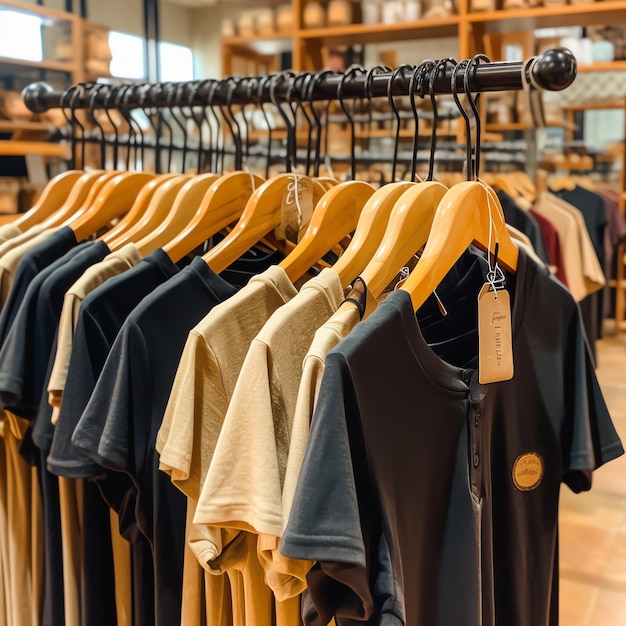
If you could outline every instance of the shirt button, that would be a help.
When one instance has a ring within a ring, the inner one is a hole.
[[[480,458],[478,454],[474,454],[473,461],[473,463],[474,467],[478,467],[480,462]]]
[[[475,415],[474,422],[475,427],[478,427],[479,425],[481,414],[480,410],[479,412],[478,410]]]

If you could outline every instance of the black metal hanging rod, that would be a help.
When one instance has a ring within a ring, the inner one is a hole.
[[[244,104],[295,101],[319,101],[336,99],[340,87],[342,99],[408,95],[410,82],[416,68],[408,66],[396,72],[377,72],[368,77],[364,74],[355,73],[341,82],[345,74],[328,72],[303,74],[284,73],[271,76],[231,78],[180,83],[159,83],[132,86],[123,98],[124,109],[181,106],[194,106]],[[567,88],[576,77],[576,59],[567,48],[555,48],[544,53],[530,66],[525,62],[489,62],[470,65],[468,83],[471,93],[523,89],[523,72],[531,71],[533,84],[542,90],[557,91]],[[65,92],[55,91],[46,84],[39,82],[27,86],[23,91],[24,101],[31,111],[41,113],[53,108],[79,109],[116,108],[118,104],[111,96],[111,91],[120,87],[98,85],[98,93],[93,93],[91,84],[78,85]],[[451,94],[452,64],[425,71],[421,81],[423,95],[428,92],[432,71],[436,72],[433,83],[434,94]],[[457,72],[457,91],[463,92],[464,72]],[[388,85],[393,78],[391,91]]]

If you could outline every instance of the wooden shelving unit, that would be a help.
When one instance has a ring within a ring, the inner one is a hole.
[[[0,0],[0,16],[2,10],[16,11],[42,18],[43,61],[33,61],[0,56],[0,79],[13,83],[10,88],[18,91],[26,84],[35,80],[45,80],[57,88],[64,88],[72,84],[88,81],[94,81],[102,76],[88,71],[86,67],[86,37],[91,30],[109,31],[104,27],[91,24],[86,22],[76,14],[16,0]],[[0,156],[23,156],[29,154],[39,154],[43,156],[67,158],[67,147],[45,142],[50,126],[45,122],[0,119],[0,132],[11,135],[10,139],[0,140]]]
[[[527,33],[539,28],[626,23],[626,0],[609,0],[584,4],[541,7],[483,12],[469,12],[469,0],[460,0],[458,14],[442,17],[395,24],[358,24],[308,29],[302,27],[303,0],[292,0],[295,22],[295,27],[292,36],[287,39],[284,34],[261,38],[256,42],[251,42],[249,38],[231,37],[222,39],[222,55],[231,56],[233,51],[252,50],[255,44],[271,42],[278,39],[284,42],[290,39],[293,53],[293,69],[298,70],[320,70],[319,57],[315,50],[323,46],[365,44],[447,37],[456,37],[458,41],[458,58],[468,58],[477,53],[496,48],[499,41],[487,43],[488,38],[498,39],[504,35],[515,33]],[[615,61],[610,63],[600,63],[582,67],[580,71],[593,71],[626,70],[626,61]]]

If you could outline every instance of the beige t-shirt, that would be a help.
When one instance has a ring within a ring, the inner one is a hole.
[[[304,359],[316,332],[338,308],[343,300],[343,291],[338,274],[331,268],[326,268],[316,277],[308,281],[295,298],[275,312],[252,342],[239,375],[200,496],[194,520],[195,525],[246,530],[265,536],[258,547],[266,553],[266,539],[281,537],[283,526],[282,493],[298,392]],[[303,590],[301,585],[294,585],[291,576],[285,582],[270,560],[262,559],[267,581],[279,601],[293,598]],[[219,546],[213,546],[215,555],[219,555]]]
[[[195,508],[240,370],[251,342],[273,313],[296,295],[297,291],[282,268],[274,266],[257,276],[252,277],[246,286],[230,298],[217,306],[190,332],[182,355],[163,420],[157,437],[156,448],[160,455],[160,469],[170,475],[173,483],[189,498],[188,508]],[[236,532],[222,532],[216,528],[195,527],[189,523],[187,531],[189,544],[195,547],[193,563],[185,555],[185,576],[192,577],[191,566],[200,564],[206,569],[207,622],[213,625],[223,612],[217,598],[224,596],[224,577],[215,575],[228,572],[232,597],[233,625],[244,625],[246,613],[265,615],[272,602],[271,594],[264,583],[263,574],[255,551],[251,554],[241,552],[256,537],[238,538]],[[215,561],[223,545],[229,545],[228,555]],[[219,545],[219,551],[204,551],[203,546]],[[183,619],[188,614],[183,599]]]
[[[0,245],[23,234],[22,230],[12,223],[11,223],[0,226]]]
[[[544,192],[540,196],[534,208],[539,213],[551,221],[558,231],[568,283],[568,288],[577,302],[605,286],[605,280],[599,265],[582,216],[577,209],[550,193]]]
[[[4,306],[12,287],[15,273],[20,262],[26,253],[41,243],[45,241],[59,229],[57,228],[42,230],[33,237],[29,238],[10,250],[0,255],[0,306]],[[6,245],[5,246],[13,242],[11,240],[2,245]],[[31,228],[25,235],[29,233],[33,230]]]
[[[58,417],[68,372],[73,343],[73,336],[78,320],[78,313],[82,302],[87,295],[110,278],[120,274],[139,263],[142,257],[134,243],[128,243],[120,249],[107,255],[102,261],[89,267],[65,294],[59,325],[56,355],[48,386],[48,400],[53,408],[52,417],[52,423],[56,424]]]

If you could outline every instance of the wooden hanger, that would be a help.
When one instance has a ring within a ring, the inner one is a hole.
[[[401,269],[420,249],[427,241],[438,205],[448,190],[442,183],[427,181],[412,186],[400,196],[392,211],[382,240],[373,257],[360,275],[371,294],[377,299]]]
[[[145,172],[126,172],[117,175],[106,183],[94,202],[83,214],[69,220],[67,224],[73,231],[78,241],[82,241],[102,228],[108,225],[111,221],[127,212],[132,205],[142,187],[153,178],[153,175]]]
[[[534,183],[526,172],[519,170],[510,172],[510,173],[521,195],[530,201],[534,201],[537,196],[537,190]]]
[[[555,191],[565,191],[563,190],[571,191],[576,188],[576,180],[572,176],[568,175],[558,175],[549,178],[549,186],[550,190]]]
[[[340,278],[343,288],[347,287],[361,272],[372,258],[384,235],[391,212],[397,200],[413,184],[408,182],[388,183],[374,192],[367,201],[360,214],[356,228],[348,247],[333,266]]]
[[[193,218],[208,191],[213,183],[219,179],[219,175],[210,173],[196,176],[185,182],[178,192],[166,218],[159,223],[155,229],[137,243],[137,248],[144,257],[158,248],[162,248],[176,237],[189,223]]]
[[[173,173],[168,173],[159,175],[142,187],[133,205],[125,216],[112,228],[99,238],[112,249],[119,249],[115,244],[115,239],[120,238],[136,224],[146,212],[159,186],[177,175]]]
[[[40,197],[33,207],[12,223],[25,233],[31,227],[42,222],[61,208],[71,194],[75,186],[80,185],[79,181],[85,172],[78,170],[70,170],[55,177],[47,183],[42,192]]]
[[[294,174],[286,173],[277,175],[264,183],[253,193],[246,205],[240,218],[232,231],[218,244],[206,253],[203,257],[214,271],[219,274],[267,234],[279,225],[281,221],[281,204],[284,196],[290,192],[294,183]],[[313,194],[313,205],[315,206],[324,193],[323,186],[310,178],[305,176],[298,176],[298,184],[311,185]]]
[[[186,227],[168,243],[162,247],[173,261],[177,262],[222,229],[239,219],[253,191],[263,183],[263,178],[244,172],[237,171],[221,176],[213,183],[203,199],[196,213]]]
[[[336,179],[329,177],[317,176],[314,180],[321,184],[326,190],[328,190],[334,187],[340,183]]]
[[[100,170],[87,172],[83,174],[72,188],[68,197],[61,207],[41,223],[43,227],[48,228],[61,227],[67,220],[85,210],[94,201],[97,194],[104,185],[114,174]]]
[[[496,195],[491,189],[478,182],[469,181],[459,184],[447,191],[437,207],[426,246],[418,264],[401,287],[410,294],[415,312],[419,309],[471,243],[475,243],[479,247],[486,251],[491,241],[491,252],[494,252],[495,243],[499,243],[498,263],[505,271],[514,272],[517,268],[519,250],[506,229],[502,208]]]
[[[374,192],[374,188],[362,181],[347,181],[336,186],[325,192],[315,207],[311,220],[304,234],[292,252],[279,264],[285,271],[292,282],[296,282],[316,263],[338,243],[345,237],[355,230],[362,210],[368,200]]]
[[[157,228],[166,218],[175,200],[178,193],[185,183],[189,181],[191,177],[190,175],[175,174],[158,186],[148,206],[140,218],[134,225],[117,237],[108,245],[113,249],[118,249],[131,242],[136,243],[142,240]]]

